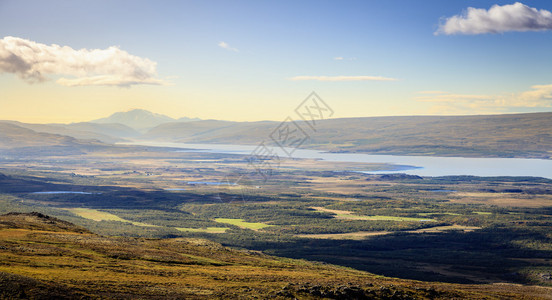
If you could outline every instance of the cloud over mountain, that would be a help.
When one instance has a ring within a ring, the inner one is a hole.
[[[443,34],[447,35],[458,34],[472,34],[501,33],[511,31],[533,31],[552,30],[552,12],[543,9],[539,10],[535,8],[530,7],[519,2],[503,6],[497,5],[493,5],[489,10],[469,7],[464,13],[447,18],[440,25],[435,34]]]
[[[7,36],[0,40],[0,72],[12,73],[29,83],[42,82],[49,79],[49,75],[69,76],[59,78],[56,82],[61,85],[68,86],[99,85],[128,87],[133,85],[144,84],[163,85],[164,81],[156,78],[156,63],[148,59],[132,55],[114,46],[104,49],[84,49],[76,50],[68,46],[62,46],[54,44],[48,45],[16,37]]]

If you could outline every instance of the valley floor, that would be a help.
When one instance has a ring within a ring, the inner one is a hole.
[[[475,177],[467,176],[423,177],[404,175],[367,175],[355,171],[378,170],[382,165],[337,163],[303,159],[285,159],[265,179],[253,172],[243,155],[179,152],[166,148],[120,146],[95,149],[71,155],[13,153],[0,157],[0,213],[36,211],[74,224],[59,228],[34,215],[3,216],[0,230],[0,280],[11,298],[19,287],[31,293],[40,293],[31,286],[42,286],[41,290],[76,296],[134,297],[138,295],[182,297],[238,297],[243,294],[265,298],[269,296],[306,298],[353,293],[376,297],[461,298],[545,298],[550,295],[552,264],[552,180],[526,177]]]

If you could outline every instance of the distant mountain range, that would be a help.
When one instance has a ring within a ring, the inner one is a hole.
[[[199,119],[186,118],[174,119],[164,115],[154,113],[140,109],[136,109],[126,112],[118,112],[108,117],[88,122],[65,124],[51,123],[53,124],[40,124],[24,123],[16,121],[0,121],[0,148],[9,148],[26,147],[36,145],[58,146],[63,145],[70,145],[69,141],[79,144],[96,143],[98,142],[110,144],[127,141],[130,139],[138,138],[149,129],[161,124],[169,122],[185,122],[194,121]]]
[[[428,116],[352,118],[332,119],[318,121],[314,131],[304,123],[296,122],[305,129],[307,135],[302,147],[335,152],[357,152],[377,154],[478,157],[509,157],[552,158],[552,113],[528,113],[518,114],[466,116]],[[153,113],[145,110],[138,109],[133,111],[115,113],[109,117],[90,122],[67,124],[29,124],[12,121],[0,121],[0,149],[23,147],[31,147],[35,145],[77,145],[104,143],[109,144],[133,140],[192,143],[242,144],[256,145],[263,141],[274,144],[270,136],[280,123],[271,121],[253,122],[237,122],[214,120],[203,120],[184,118],[176,120],[167,116]]]
[[[305,123],[295,122],[304,129],[307,136],[302,147],[337,152],[359,152],[377,154],[475,157],[519,157],[552,158],[552,113],[528,113],[520,114],[465,116],[420,116],[345,118],[318,121],[313,131]],[[249,144],[257,144],[264,141],[274,144],[270,136],[280,122],[237,122],[215,121],[198,121],[189,123],[169,123],[160,125],[148,131],[140,139],[190,143]]]
[[[165,115],[150,112],[146,110],[140,109],[135,109],[130,111],[124,112],[119,112],[115,113],[108,117],[90,121],[92,123],[107,124],[111,124],[116,123],[125,125],[134,129],[141,132],[144,132],[148,130],[161,124],[172,122],[183,122],[196,121],[201,119],[195,118],[188,118],[184,117],[179,119],[174,119]]]

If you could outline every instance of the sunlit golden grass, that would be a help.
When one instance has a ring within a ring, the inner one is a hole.
[[[550,290],[510,285],[501,286],[485,285],[456,285],[440,283],[428,283],[388,278],[346,268],[291,259],[270,257],[262,254],[230,249],[206,240],[190,238],[156,239],[114,238],[98,236],[90,233],[78,233],[79,228],[64,224],[65,232],[16,228],[0,229],[0,274],[16,274],[39,280],[41,284],[54,288],[61,286],[77,292],[104,298],[225,298],[256,297],[261,299],[278,297],[285,287],[294,298],[311,299],[315,296],[308,291],[311,286],[319,286],[325,290],[337,291],[352,286],[363,290],[377,298],[385,297],[382,291],[386,290],[413,298],[425,298],[429,290],[439,290],[435,298],[446,299],[453,297],[477,299],[486,297],[503,298],[523,294],[531,299]],[[54,226],[50,218],[38,224],[44,226]]]
[[[380,231],[370,232],[360,231],[358,232],[345,233],[325,234],[304,234],[296,235],[299,237],[317,239],[325,239],[346,240],[360,240],[375,236],[386,235],[393,232],[387,231]]]
[[[177,230],[184,232],[194,232],[213,233],[224,233],[230,228],[222,227],[217,227],[197,228],[182,228],[176,227]]]
[[[107,240],[97,241],[98,245],[94,243],[79,245],[77,240],[71,238],[72,235],[58,234],[51,240],[67,240],[67,243],[58,243],[55,247],[66,252],[62,255],[33,255],[48,235],[37,235],[28,230],[10,231],[19,233],[11,236],[0,230],[0,237],[10,236],[18,238],[23,247],[8,252],[0,250],[0,271],[27,276],[43,280],[59,282],[71,287],[82,288],[83,284],[95,286],[109,286],[117,291],[138,293],[144,284],[183,292],[192,287],[197,291],[202,291],[207,294],[243,288],[245,282],[249,288],[268,289],[277,289],[290,278],[299,278],[303,280],[321,282],[331,282],[332,278],[319,271],[344,273],[345,278],[369,279],[371,275],[343,269],[311,265],[303,265],[300,269],[288,260],[278,261],[268,257],[257,257],[237,251],[225,252],[224,248],[215,248],[192,246],[168,240],[162,242],[154,241],[142,243],[137,249],[135,244],[120,250],[116,245],[110,245],[115,253],[122,251],[136,252],[148,250],[152,251],[162,244],[180,249],[184,257],[192,258],[192,262],[175,263],[167,263],[142,258],[122,259],[112,257],[108,248],[104,250],[101,245]],[[217,255],[212,251],[225,253],[227,259],[236,263],[224,263],[219,259],[209,258],[204,255]],[[90,251],[88,247],[100,247],[101,251],[95,250]],[[191,252],[196,255],[184,253]]]
[[[319,239],[346,240],[360,240],[376,236],[386,235],[394,233],[394,231],[357,231],[359,232],[341,233],[319,234],[300,234],[295,236],[306,238]],[[481,227],[470,226],[454,225],[449,225],[447,226],[438,226],[427,228],[423,228],[415,230],[402,231],[400,232],[413,233],[436,233],[450,231],[459,231],[470,232],[476,230],[481,229]]]
[[[434,220],[426,218],[399,217],[393,216],[386,216],[380,215],[366,216],[354,215],[352,211],[337,210],[322,208],[324,207],[310,207],[313,209],[323,212],[328,212],[334,214],[336,219],[355,220],[370,220],[377,221],[375,220],[398,221],[420,221],[418,222],[425,221],[434,221]]]
[[[156,227],[156,225],[149,224],[127,220],[110,213],[94,209],[84,208],[64,208],[67,210],[79,216],[84,218],[89,219],[96,221],[116,221],[130,223],[137,226]]]
[[[239,227],[248,229],[257,230],[271,226],[273,226],[263,223],[247,222],[242,219],[221,218],[216,218],[215,221],[218,222],[222,223],[231,224]]]

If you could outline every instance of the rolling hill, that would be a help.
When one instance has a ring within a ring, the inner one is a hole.
[[[88,139],[84,140],[69,136],[49,133],[39,132],[10,123],[0,122],[0,154],[27,158],[36,155],[43,156],[54,155],[54,156],[74,154],[80,154],[96,148],[108,145],[96,139]]]
[[[341,299],[448,299],[455,298],[484,299],[496,298],[505,299],[545,299],[550,294],[550,288],[513,285],[465,285],[421,282],[382,277],[368,273],[331,265],[274,257],[251,251],[230,249],[215,242],[194,238],[151,239],[100,236],[68,222],[39,213],[10,213],[0,216],[0,261],[9,263],[0,263],[0,299],[89,299],[93,298],[196,299],[268,299],[313,299],[318,298]]]
[[[40,133],[33,130],[12,124],[0,122],[0,148],[10,148],[33,147],[56,146],[65,146],[74,145],[77,143],[77,139],[72,137],[48,133]]]
[[[486,157],[517,157],[548,158],[552,157],[552,113],[529,113],[525,114],[466,116],[429,116],[381,117],[329,119],[316,122],[315,132],[303,122],[297,122],[309,137],[303,147],[338,152],[361,152],[377,154],[424,155],[443,156]],[[199,121],[195,122],[162,124],[150,130],[139,138],[143,139],[176,142],[234,144],[257,144],[263,141],[270,141],[270,135],[278,126],[279,122],[244,122]]]
[[[122,142],[129,138],[135,138],[141,134],[130,127],[120,124],[98,124],[86,122],[66,124],[32,124],[13,121],[1,121],[5,123],[8,123],[32,130],[39,133],[45,133],[69,136],[77,139],[88,140],[97,140],[106,143],[111,143]]]
[[[306,141],[301,147],[336,152],[355,152],[377,154],[476,157],[517,157],[550,159],[552,155],[552,113],[528,113],[522,114],[463,116],[418,116],[350,118],[330,119],[317,121],[314,130],[301,121],[296,122],[306,133]],[[10,135],[12,139],[18,136],[18,143],[27,146],[40,146],[71,142],[69,137],[80,140],[95,140],[109,144],[134,140],[193,143],[236,144],[255,145],[261,142],[271,142],[271,135],[280,123],[272,121],[248,122],[238,122],[214,120],[194,120],[185,118],[184,122],[143,110],[134,110],[127,112],[116,113],[110,117],[89,122],[66,124],[29,124],[12,121],[1,121],[0,133],[5,148]],[[27,129],[32,131],[21,131]]]

